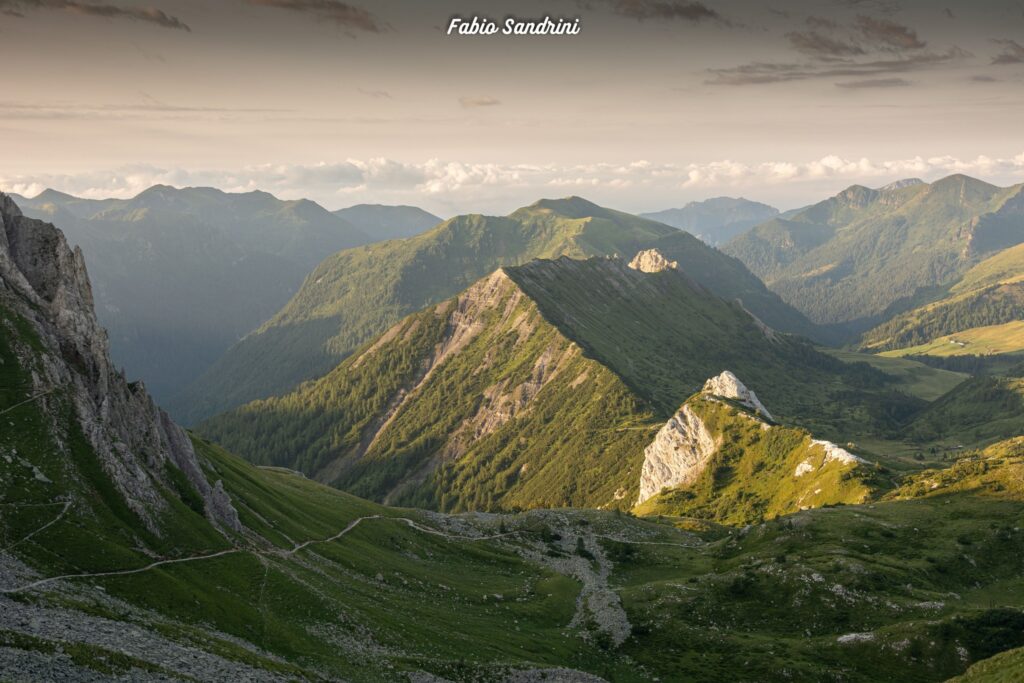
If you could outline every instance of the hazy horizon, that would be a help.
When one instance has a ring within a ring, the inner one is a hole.
[[[361,205],[408,206],[430,210],[420,204],[388,204],[383,202],[363,201],[341,205],[326,205],[309,197],[283,197],[258,187],[246,190],[237,190],[225,189],[209,185],[185,185],[177,186],[164,183],[156,183],[136,193],[120,193],[104,195],[88,196],[79,195],[52,187],[47,187],[33,194],[26,194],[12,190],[1,190],[30,199],[35,199],[49,191],[63,192],[79,198],[99,200],[110,199],[129,200],[153,188],[163,186],[181,190],[215,189],[230,194],[241,194],[247,192],[266,192],[284,201],[303,200],[314,201],[330,211],[337,211]],[[791,206],[780,206],[758,200],[739,194],[712,194],[687,200],[676,205],[655,207],[637,208],[630,211],[636,214],[653,213],[666,210],[683,208],[690,203],[699,203],[716,199],[741,199],[766,204],[782,212],[800,209],[828,198],[854,185],[859,185],[879,189],[889,183],[872,184],[855,182],[849,182],[835,190],[804,203]],[[594,201],[585,193],[572,193],[561,195],[548,195],[538,196],[523,203],[512,206],[507,210],[492,213],[499,216],[506,215],[517,209],[527,206],[539,201],[578,197],[590,201]],[[491,214],[471,209],[451,213],[431,212],[445,220],[454,216],[475,213]],[[897,180],[921,180],[929,184],[956,174],[951,172],[929,179],[906,177]],[[985,178],[964,174],[986,183],[998,186],[998,183],[991,182]],[[624,210],[620,206],[606,205],[606,208]]]

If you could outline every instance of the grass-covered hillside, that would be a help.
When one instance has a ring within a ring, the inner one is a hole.
[[[864,334],[860,345],[866,350],[894,355],[981,355],[990,356],[1024,351],[1024,336],[1021,332],[1020,322],[1024,317],[1024,244],[1001,251],[973,267],[938,300],[903,313]]]
[[[808,431],[766,422],[743,408],[702,394],[686,402],[717,442],[715,451],[703,466],[696,480],[682,487],[667,489],[637,506],[634,511],[640,515],[670,515],[735,525],[770,519],[802,510],[830,505],[863,503],[888,485],[890,481],[871,464],[834,445],[816,441]]]
[[[943,681],[996,654],[1024,646],[1023,506],[1019,488],[1020,443],[1013,441],[967,457],[947,471],[915,474],[886,501],[809,510],[744,527],[678,517],[640,519],[611,511],[541,510],[511,515],[446,515],[381,506],[316,483],[284,468],[259,468],[197,437],[190,440],[200,472],[186,473],[170,460],[97,452],[97,433],[134,428],[142,437],[175,431],[166,422],[152,423],[131,407],[148,401],[143,390],[109,375],[100,336],[77,351],[73,342],[89,315],[64,296],[52,311],[48,275],[74,265],[21,259],[27,279],[0,281],[0,513],[0,672],[9,680],[352,681],[438,680],[736,681],[738,661],[749,681]],[[236,525],[216,525],[195,481],[216,482],[218,505],[237,512]],[[436,333],[421,319],[395,328],[392,339]],[[107,415],[92,414],[87,387],[110,392]],[[499,297],[524,331],[536,319]],[[642,281],[655,287],[674,286],[670,271]],[[1012,671],[1013,659],[979,665],[985,670]],[[608,391],[601,402],[605,415],[617,405]],[[384,349],[363,349],[365,364]],[[572,474],[587,474],[576,459]]]
[[[190,423],[257,398],[284,393],[305,380],[322,376],[353,351],[410,313],[450,298],[499,267],[523,264],[536,258],[618,255],[628,259],[639,250],[659,243],[659,248],[693,278],[729,299],[738,298],[766,323],[785,331],[808,332],[810,323],[776,297],[739,262],[724,255],[690,235],[660,223],[597,206],[578,197],[559,200],[543,200],[503,217],[474,215],[456,216],[422,235],[343,251],[322,262],[308,277],[300,290],[278,314],[231,349],[215,366],[172,403],[175,413]]]
[[[710,377],[731,369],[759,391],[781,419],[797,422],[828,438],[883,423],[924,402],[894,390],[892,378],[863,364],[849,365],[818,352],[806,342],[764,329],[738,304],[720,299],[675,269],[647,274],[630,268],[620,259],[559,259],[500,269],[451,300],[404,319],[321,378],[280,397],[256,401],[205,421],[198,429],[205,436],[259,463],[295,468],[319,480],[371,499],[450,510],[580,506],[629,508],[635,499],[644,447],[667,418]]]
[[[190,503],[186,485],[171,494],[156,535],[133,513],[69,420],[70,441],[58,444],[44,426],[52,417],[30,395],[24,350],[40,343],[24,330],[1,338],[0,447],[0,640],[5,672],[38,680],[126,677],[132,680],[394,681],[429,674],[453,681],[542,679],[735,681],[737,660],[750,680],[940,681],[968,670],[1005,671],[1013,662],[975,663],[1024,644],[1024,573],[1018,560],[1024,549],[1024,507],[1019,498],[1020,443],[1011,442],[964,460],[947,472],[918,474],[891,501],[805,511],[741,529],[671,517],[644,520],[613,512],[540,511],[508,516],[445,516],[378,506],[280,469],[258,468],[198,439],[194,442],[207,476],[219,480],[245,525],[237,535],[218,532]]]
[[[767,282],[770,288],[817,323],[842,324],[857,333],[898,312],[942,296],[946,288],[957,281],[972,265],[1001,250],[1019,243],[1024,235],[1024,194],[1020,185],[1002,189],[959,174],[929,184],[917,183],[875,190],[856,185],[829,199],[790,215],[763,223],[726,245],[725,251],[737,257]]]

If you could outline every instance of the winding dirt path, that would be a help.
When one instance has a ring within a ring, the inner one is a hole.
[[[337,533],[327,538],[307,540],[286,550],[278,549],[259,550],[235,547],[211,553],[155,561],[142,567],[111,571],[60,575],[41,579],[17,587],[0,589],[0,594],[12,594],[30,591],[60,580],[98,578],[131,575],[145,572],[163,566],[213,559],[239,553],[250,553],[261,556],[271,555],[288,557],[312,545],[333,542],[347,534],[364,521],[382,519],[403,522],[411,528],[421,532],[446,538],[469,542],[488,540],[513,535],[519,532],[511,532],[475,537],[459,536],[421,525],[412,519],[403,517],[387,517],[380,515],[371,515],[358,518],[352,521]],[[36,534],[59,519],[63,514],[20,541],[19,543]]]

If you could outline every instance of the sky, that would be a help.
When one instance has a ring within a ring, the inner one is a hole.
[[[5,65],[0,97],[0,190],[32,196],[48,187],[87,197],[129,197],[154,184],[215,186],[228,191],[264,190],[286,199],[308,197],[333,210],[361,202],[416,204],[442,216],[473,212],[503,214],[541,198],[577,195],[626,211],[653,211],[715,196],[744,196],[786,209],[818,200],[855,183],[876,187],[906,176],[931,180],[960,171],[1003,186],[1024,181],[1024,0],[977,1],[911,0],[601,0],[537,2],[270,0],[0,0],[0,64]],[[451,18],[536,19],[579,19],[579,35],[447,35]]]

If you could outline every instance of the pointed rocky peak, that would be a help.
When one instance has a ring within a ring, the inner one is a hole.
[[[719,375],[706,381],[701,393],[728,399],[735,401],[759,414],[769,421],[774,421],[773,417],[759,400],[754,392],[746,387],[732,372],[726,370]]]
[[[651,273],[660,272],[669,269],[678,269],[678,261],[670,261],[656,248],[639,251],[630,262],[629,267],[640,272]]]

